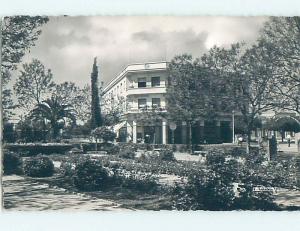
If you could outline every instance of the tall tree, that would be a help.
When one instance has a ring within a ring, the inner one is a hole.
[[[235,110],[237,115],[241,120],[248,138],[247,141],[247,149],[249,152],[251,137],[251,132],[256,128],[258,120],[261,114],[273,108],[274,96],[273,92],[275,80],[273,77],[272,72],[271,51],[265,48],[264,44],[258,43],[247,48],[244,44],[237,43],[232,45],[229,49],[214,47],[206,54],[202,58],[202,64],[210,70],[215,76],[222,76],[225,80],[224,84],[226,87],[226,94],[225,98],[227,102],[228,112],[231,110]]]
[[[262,30],[258,41],[270,52],[270,62],[273,66],[272,71],[273,76],[278,80],[275,85],[276,100],[275,105],[279,108],[295,111],[300,113],[300,17],[271,17],[269,21],[267,21]]]
[[[269,51],[262,44],[258,43],[247,49],[240,59],[236,72],[228,82],[231,87],[231,92],[235,107],[238,109],[238,113],[241,113],[242,119],[246,126],[247,134],[247,151],[249,152],[251,137],[251,133],[254,129],[256,120],[260,117],[260,115],[273,109],[274,95],[274,86],[276,79],[273,75],[272,72],[273,65],[270,59],[271,55]]]
[[[2,97],[3,119],[6,120],[12,115],[11,111],[14,107],[11,97],[12,96],[12,92],[7,85],[10,80],[11,76],[10,72],[16,69],[18,63],[20,63],[24,55],[35,43],[41,33],[40,26],[44,24],[48,21],[48,17],[43,17],[37,16],[33,17],[27,16],[10,16],[3,19],[0,24],[1,30],[1,75],[2,93]]]
[[[91,128],[94,129],[94,128],[102,126],[103,123],[101,114],[100,103],[99,91],[98,84],[98,74],[97,59],[95,56],[94,60],[93,67],[91,75],[91,89],[92,93],[91,110]]]
[[[91,91],[90,86],[86,85],[82,88],[78,87],[75,83],[71,82],[64,82],[56,85],[53,94],[54,95],[59,98],[62,103],[72,105],[73,107],[76,112],[76,116],[77,120],[78,120],[85,123],[90,119],[91,107]]]
[[[189,143],[192,144],[192,126],[201,119],[208,120],[214,120],[217,115],[223,104],[222,101],[221,92],[218,86],[223,86],[220,81],[222,79],[214,75],[207,67],[203,66],[199,59],[193,62],[192,56],[185,54],[180,56],[176,56],[171,62],[169,66],[169,75],[167,92],[166,96],[167,104],[167,109],[170,119],[177,122],[183,121],[186,122],[189,128]]]
[[[38,120],[44,119],[49,122],[52,131],[51,134],[52,139],[56,139],[57,138],[59,134],[59,130],[63,128],[67,123],[68,118],[70,120],[72,124],[76,124],[76,118],[74,110],[71,105],[62,103],[58,97],[52,96],[52,97],[39,103],[36,107],[32,112],[31,114],[31,118]]]
[[[49,97],[55,85],[53,81],[52,74],[50,69],[46,70],[44,65],[37,59],[33,59],[31,63],[27,63],[23,64],[23,69],[14,86],[14,90],[16,94],[18,101],[20,107],[29,111],[33,109],[36,105],[40,103],[44,100]]]

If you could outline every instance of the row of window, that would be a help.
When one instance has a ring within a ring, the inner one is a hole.
[[[142,109],[146,107],[147,105],[147,99],[145,98],[142,98],[138,99],[138,109]],[[152,108],[159,108],[161,105],[161,99],[159,98],[152,98]]]
[[[155,87],[160,86],[160,77],[151,77],[151,87]],[[147,86],[147,83],[146,78],[138,78],[138,88],[143,88]]]

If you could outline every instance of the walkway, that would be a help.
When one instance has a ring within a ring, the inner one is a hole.
[[[21,176],[12,175],[2,177],[4,196],[4,207],[6,210],[21,211],[37,211],[50,210],[73,211],[122,211],[127,209],[121,207],[121,205],[107,200],[99,199],[79,193],[74,194],[65,190],[65,189],[55,187],[51,187],[47,184],[37,182],[30,178],[26,178]]]
[[[296,154],[297,154],[298,150],[297,145],[295,143],[291,143],[289,148],[287,143],[279,143],[278,146],[278,151],[281,151],[285,153]]]

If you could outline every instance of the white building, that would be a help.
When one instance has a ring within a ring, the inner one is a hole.
[[[169,123],[164,116],[150,120],[141,115],[148,111],[151,115],[151,110],[159,111],[160,116],[166,112],[166,101],[165,96],[167,87],[168,67],[168,62],[149,62],[151,63],[132,64],[126,67],[122,72],[109,82],[103,90],[104,99],[113,99],[118,104],[118,99],[123,98],[124,102],[122,106],[124,110],[123,122],[115,126],[114,130],[117,132],[120,141],[137,143],[138,142],[165,144],[175,141],[175,143],[188,143],[188,133],[186,123],[177,124],[177,128],[173,133],[169,126]],[[217,119],[214,123],[210,122],[200,121],[193,129],[193,138],[196,139],[195,143],[200,143],[204,140],[214,139],[220,136],[220,142],[231,142],[232,138],[231,121],[231,114],[229,114]]]

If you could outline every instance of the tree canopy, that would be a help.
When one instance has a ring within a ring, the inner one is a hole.
[[[33,59],[31,63],[27,63],[23,64],[23,70],[21,70],[20,75],[17,80],[14,86],[14,90],[16,94],[18,101],[19,106],[29,111],[33,109],[36,105],[40,103],[47,98],[51,96],[52,91],[55,85],[53,81],[53,77],[52,73],[50,69],[46,70],[45,66],[37,59]]]
[[[37,16],[33,17],[29,16],[10,16],[4,18],[1,22],[1,73],[2,95],[2,100],[3,116],[4,120],[8,120],[11,116],[13,114],[12,111],[15,107],[11,98],[12,92],[7,85],[11,78],[11,71],[16,69],[18,65],[21,61],[26,52],[29,51],[30,47],[34,46],[36,41],[41,33],[40,27],[44,24],[48,22],[48,18],[46,17]]]

